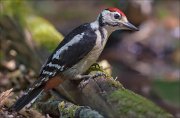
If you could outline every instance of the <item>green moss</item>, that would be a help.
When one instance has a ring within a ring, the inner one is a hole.
[[[31,15],[34,14],[32,9],[33,8],[29,7],[29,2],[21,0],[5,0],[3,1],[2,2],[2,11],[1,17],[5,16],[6,15],[8,16],[16,19],[25,30],[27,27],[32,36],[33,40],[40,46],[44,47],[48,49],[48,51],[52,52],[55,48],[63,39],[64,38],[62,34],[57,31],[54,27],[54,26],[44,19],[35,15]]]
[[[118,116],[125,117],[149,117],[164,118],[168,118],[172,117],[171,115],[167,113],[163,110],[150,101],[146,99],[141,96],[134,93],[128,90],[124,89],[120,89],[112,93],[111,94],[108,99],[113,105],[114,103],[114,109],[118,109],[119,112],[117,114]]]
[[[98,63],[94,63],[94,64],[90,66],[90,68],[85,72],[87,73],[91,73],[93,71],[97,71],[104,72],[104,70],[100,67]]]
[[[24,17],[28,15],[31,11],[31,10],[28,6],[26,2],[22,0],[4,0],[0,3],[2,4],[2,8],[1,17],[3,17],[5,15],[15,18],[19,18],[17,19],[22,23],[24,23]]]
[[[86,72],[86,74],[96,74],[97,72],[101,72],[105,74],[107,79],[110,78],[112,78],[107,72],[103,70],[103,68],[97,63],[95,63],[92,65],[91,66]]]
[[[76,110],[81,106],[77,106],[72,104],[68,104],[68,106],[65,106],[64,100],[63,102],[59,103],[58,107],[61,114],[66,117],[69,118],[74,118]]]
[[[112,78],[110,79],[109,80],[108,84],[110,84],[112,86],[120,89],[124,89],[123,85],[118,81],[117,81]]]
[[[33,38],[37,44],[46,48],[51,52],[53,51],[58,44],[62,41],[64,37],[47,21],[44,19],[40,17],[34,16],[30,16],[25,18],[26,22],[28,28],[31,33]]]

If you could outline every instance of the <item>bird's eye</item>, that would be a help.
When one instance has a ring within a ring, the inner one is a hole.
[[[120,15],[119,14],[115,14],[114,17],[116,19],[120,19]]]

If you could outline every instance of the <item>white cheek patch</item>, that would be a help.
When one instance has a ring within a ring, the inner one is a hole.
[[[116,14],[120,15],[121,18],[121,15],[117,12],[111,12],[107,10],[104,10],[102,13],[103,19],[105,22],[110,23],[118,22],[120,19],[115,19],[114,16]]]
[[[103,21],[108,22],[110,22],[112,18],[111,19],[112,15],[111,17],[111,12],[107,10],[105,10],[102,12],[103,20]]]

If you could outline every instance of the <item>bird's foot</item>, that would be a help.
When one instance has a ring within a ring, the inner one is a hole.
[[[88,79],[94,79],[100,77],[107,77],[107,76],[104,72],[98,71],[100,72],[96,72],[94,75],[93,74],[91,78]]]
[[[96,80],[96,78],[101,77],[107,77],[107,75],[105,73],[101,72],[97,72],[96,74],[92,75],[82,75],[82,78],[84,76],[83,80],[82,81],[81,83],[80,81],[79,88],[82,90],[89,82],[89,81],[93,79],[95,82]]]

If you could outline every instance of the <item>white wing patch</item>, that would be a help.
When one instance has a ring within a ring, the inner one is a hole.
[[[45,66],[50,67],[54,67],[59,70],[62,71],[63,71],[65,66],[63,66],[65,65],[61,66],[58,64],[54,64],[51,62],[49,63]],[[43,69],[42,74],[50,75],[48,76],[54,76],[56,74],[56,70],[55,72],[51,72],[46,70],[44,70]]]
[[[51,72],[43,70],[42,74],[46,74],[50,76],[54,74],[55,73]]]
[[[42,74],[49,75],[49,76],[53,76],[57,73],[55,72],[51,72],[44,70],[43,70]]]
[[[63,51],[68,49],[68,47],[73,45],[73,44],[77,43],[83,38],[84,34],[85,33],[80,33],[82,34],[79,34],[73,37],[73,39],[69,42],[63,46],[63,47],[56,51],[57,52],[53,55],[52,59],[58,59],[61,57],[59,57]]]
[[[45,66],[54,67],[58,69],[62,68],[61,67],[60,65],[56,64],[52,64],[52,62],[49,63]]]

